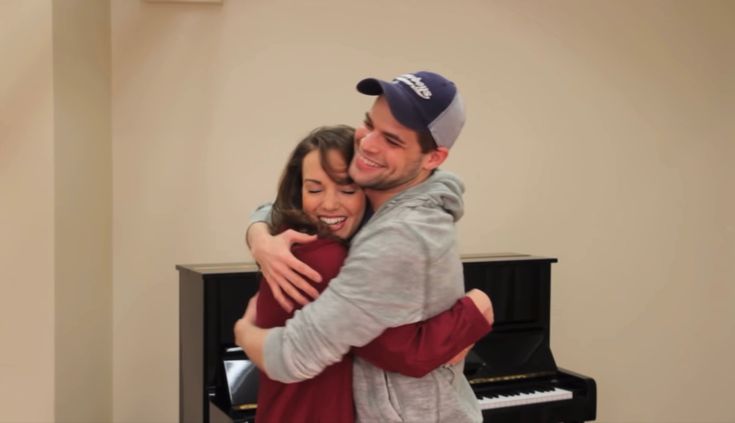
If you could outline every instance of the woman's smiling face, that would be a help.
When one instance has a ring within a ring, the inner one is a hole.
[[[335,236],[344,239],[350,238],[357,230],[363,218],[366,202],[365,196],[361,188],[354,183],[342,184],[335,182],[323,168],[319,150],[313,150],[304,157],[302,171],[302,208],[305,214],[315,221],[319,221],[329,228]],[[348,164],[337,150],[328,150],[327,155],[327,162],[334,171],[335,176],[340,179],[347,179]]]

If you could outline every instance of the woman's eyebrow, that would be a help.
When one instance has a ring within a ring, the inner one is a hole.
[[[304,179],[304,182],[309,182],[317,184],[322,185],[322,182],[320,180],[310,179],[306,178],[308,179]]]

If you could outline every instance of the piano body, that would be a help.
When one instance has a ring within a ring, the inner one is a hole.
[[[596,420],[596,382],[591,378],[557,367],[550,348],[550,317],[551,265],[557,259],[514,254],[490,256],[463,256],[465,286],[466,290],[477,288],[487,293],[493,304],[495,319],[493,331],[477,343],[466,361],[465,372],[482,407],[484,420],[495,423],[506,422],[579,422]]]
[[[484,421],[496,423],[584,422],[596,419],[596,384],[592,378],[557,367],[550,348],[550,311],[551,265],[557,259],[515,254],[462,256],[466,289],[478,288],[488,293],[494,305],[495,321],[493,331],[475,345],[466,360],[465,373],[483,409]],[[206,265],[176,266],[180,274],[180,422],[244,423],[256,421],[255,397],[257,390],[257,373],[244,354],[235,348],[232,329],[236,320],[241,317],[248,300],[258,289],[257,268],[252,265]]]

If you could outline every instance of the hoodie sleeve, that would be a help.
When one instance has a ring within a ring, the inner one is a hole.
[[[286,383],[290,383],[309,379],[317,375],[326,367],[338,361],[353,347],[360,347],[370,342],[388,328],[423,320],[426,275],[428,257],[426,243],[417,233],[415,228],[406,222],[393,222],[368,231],[354,244],[346,261],[340,272],[318,299],[296,312],[284,327],[271,329],[266,338],[264,352],[266,373],[273,379]]]
[[[248,224],[248,227],[253,224],[259,222],[264,222],[270,224],[271,220],[271,215],[272,203],[268,202],[260,205],[250,214],[250,220]]]

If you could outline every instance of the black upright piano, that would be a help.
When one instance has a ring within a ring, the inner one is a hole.
[[[463,256],[466,291],[476,287],[486,292],[493,302],[495,318],[494,330],[476,344],[466,359],[465,373],[480,403],[485,421],[496,423],[565,423],[591,421],[596,419],[596,384],[592,378],[557,367],[550,346],[550,313],[551,265],[557,259],[517,254]],[[248,300],[258,289],[257,267],[249,264],[227,265],[179,265],[180,287],[180,422],[243,423],[256,421],[257,372],[242,351],[235,347],[232,331],[235,321],[242,316]]]

